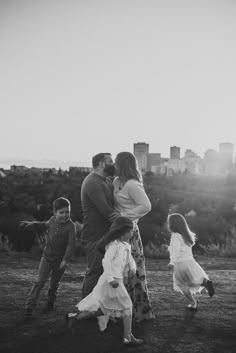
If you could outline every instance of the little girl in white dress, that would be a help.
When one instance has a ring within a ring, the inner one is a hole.
[[[197,311],[198,307],[198,302],[195,295],[196,293],[200,293],[202,289],[206,288],[211,298],[214,294],[214,289],[212,281],[210,281],[208,276],[201,266],[193,259],[192,248],[195,242],[195,235],[189,228],[185,219],[181,214],[173,213],[168,216],[168,222],[167,220],[168,227],[171,233],[170,245],[168,249],[170,254],[170,262],[168,267],[173,270],[173,284],[174,290],[182,293],[189,299],[190,303],[187,308],[192,311]]]
[[[143,340],[135,338],[132,333],[132,302],[125,287],[124,282],[129,275],[134,275],[136,271],[136,265],[131,253],[131,247],[128,242],[133,233],[133,222],[125,217],[118,217],[113,223],[108,234],[99,242],[98,249],[103,250],[105,246],[105,254],[102,262],[104,271],[100,277],[97,284],[89,295],[80,301],[76,306],[79,312],[76,314],[68,314],[68,318],[77,321],[92,317],[97,317],[100,330],[103,331],[105,330],[110,317],[113,318],[122,317],[124,329],[123,343],[127,345],[132,344],[141,345]]]

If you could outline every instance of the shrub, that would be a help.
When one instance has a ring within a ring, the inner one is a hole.
[[[169,253],[167,249],[166,249],[162,246],[158,246],[154,244],[151,242],[150,242],[145,246],[144,247],[144,255],[148,258],[164,259],[169,258]]]
[[[224,244],[217,243],[217,244],[212,243],[206,246],[203,246],[205,250],[205,253],[210,256],[232,257],[236,257],[236,229],[234,228],[232,228],[230,233],[225,239],[225,240]]]

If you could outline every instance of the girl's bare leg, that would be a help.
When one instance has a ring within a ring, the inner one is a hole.
[[[129,341],[132,329],[132,315],[124,315],[122,318],[123,322],[124,336],[124,338],[128,339]]]
[[[85,312],[81,312],[77,314],[75,318],[79,321],[85,319],[96,317],[96,316],[94,312],[84,311]]]
[[[93,318],[104,314],[103,313],[100,308],[95,312],[83,311],[78,313],[76,316],[76,319],[79,321],[85,319]]]
[[[188,298],[191,303],[193,307],[197,307],[197,302],[195,298],[192,294],[190,290],[185,290],[184,293],[184,295]]]
[[[121,318],[123,319],[123,323],[124,333],[123,340],[124,344],[128,345],[131,344],[136,345],[140,345],[144,343],[142,339],[138,339],[133,336],[132,331],[132,315],[125,315]]]

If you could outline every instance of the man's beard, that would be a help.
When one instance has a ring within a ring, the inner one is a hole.
[[[106,164],[104,169],[104,173],[108,176],[109,176],[113,177],[115,174],[115,167],[114,165],[110,165]]]

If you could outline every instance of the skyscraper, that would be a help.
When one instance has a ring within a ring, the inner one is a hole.
[[[220,143],[219,146],[219,154],[220,172],[223,174],[227,174],[232,166],[233,160],[233,153],[234,147],[232,143]]]
[[[173,147],[170,147],[170,159],[180,159],[180,147],[175,146],[171,146]]]
[[[216,150],[212,149],[209,149],[205,152],[204,157],[204,173],[207,175],[218,175],[220,171],[219,170],[219,154]]]
[[[142,172],[146,172],[148,167],[148,158],[149,148],[149,144],[148,144],[144,142],[137,142],[139,143],[134,143],[134,154],[137,159],[139,168]]]
[[[219,145],[219,149],[220,157],[225,160],[228,160],[231,164],[233,161],[233,157],[234,145],[231,143],[220,143]]]

